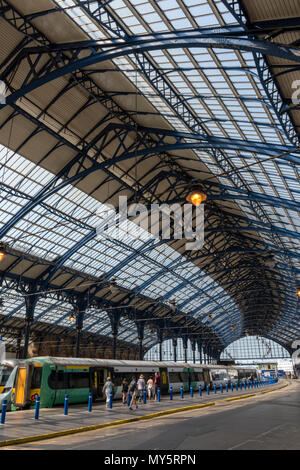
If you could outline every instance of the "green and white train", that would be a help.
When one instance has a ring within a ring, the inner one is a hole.
[[[179,392],[182,385],[185,392],[189,391],[191,386],[196,391],[200,384],[203,390],[208,385],[211,389],[215,383],[217,387],[227,382],[238,383],[247,379],[258,379],[258,370],[239,366],[227,366],[192,364],[186,363],[140,361],[79,358],[41,357],[37,357],[26,360],[10,361],[4,364],[0,364],[0,377],[6,378],[0,390],[0,403],[3,398],[8,399],[10,410],[29,408],[35,406],[35,398],[39,394],[41,407],[50,408],[56,405],[63,405],[65,394],[69,394],[69,403],[87,403],[89,393],[92,393],[94,402],[104,400],[102,389],[107,377],[111,377],[114,387],[114,399],[121,399],[121,383],[125,377],[130,383],[133,376],[143,374],[146,380],[156,372],[160,374],[161,394],[167,394],[171,385],[175,394]]]

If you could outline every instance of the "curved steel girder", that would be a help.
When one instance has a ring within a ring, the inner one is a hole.
[[[4,226],[0,232],[0,237],[6,234],[9,229],[37,205],[42,203],[45,199],[66,185],[71,183],[99,169],[113,164],[118,161],[122,161],[128,158],[135,158],[139,152],[133,152],[126,155],[122,154],[105,162],[101,163],[95,162],[95,154],[92,159],[89,156],[89,164],[91,165],[87,170],[80,172],[76,175],[72,175],[69,179],[66,177],[75,166],[77,166],[80,158],[82,158],[83,150],[77,156],[60,171],[58,175],[57,175],[35,196],[34,200],[28,203]],[[113,139],[108,139],[107,136],[111,131],[113,132],[117,129],[122,129],[126,133],[133,129],[129,126],[109,125],[100,133],[100,135],[94,138],[85,151],[92,147],[102,139],[105,144],[110,143]],[[76,244],[69,252],[70,256],[79,248],[95,236],[95,231],[93,231]],[[145,155],[146,153],[151,154],[156,151],[151,147],[148,149],[143,149],[141,152]],[[96,153],[96,157],[105,149],[105,145],[100,145],[100,150]],[[66,179],[56,187],[57,181],[63,177]],[[64,260],[62,257],[56,270],[63,264]],[[142,132],[147,134],[148,130],[141,128]],[[173,136],[176,135],[182,136],[182,133],[172,133]],[[180,142],[176,145],[180,148],[182,144]],[[156,129],[156,132],[162,133],[163,131]],[[118,138],[118,136],[114,136],[114,138]]]
[[[197,308],[189,312],[189,314],[190,316],[194,316],[199,310],[199,308]],[[210,305],[210,301],[207,301],[207,302],[201,305],[200,309],[202,309]],[[199,294],[196,294],[190,298],[189,301],[190,303],[193,299],[194,300],[200,296]],[[237,302],[239,301],[234,298],[232,300],[232,302],[233,302],[239,303]],[[242,308],[243,307],[239,305],[238,307],[237,305],[237,309],[241,310]],[[283,287],[287,287],[286,286],[283,282]],[[248,280],[246,279],[242,281],[244,282]],[[229,296],[234,294],[228,294]],[[220,294],[220,298],[222,295],[223,294]],[[271,288],[267,288],[270,289],[271,291]],[[217,309],[216,307],[215,311]],[[205,316],[201,317],[204,318],[204,317]],[[224,306],[224,301],[223,304]],[[182,306],[181,307],[182,309]],[[210,312],[211,314],[211,311]]]
[[[140,64],[142,57],[142,70],[148,81],[150,80],[152,86],[154,86],[157,92],[168,104],[173,110],[176,116],[182,121],[191,129],[193,133],[206,133],[201,121],[198,116],[189,109],[182,101],[176,90],[170,84],[159,69],[155,68],[145,54],[136,55]],[[92,17],[94,21],[109,31],[113,31],[116,36],[129,38],[123,26],[115,18],[106,7],[95,9],[95,5],[93,2],[90,9],[90,4],[83,9]],[[42,44],[52,45],[48,39],[13,7],[8,5],[9,13],[3,17],[15,28],[26,31],[26,38],[28,37],[36,42],[38,40]],[[233,167],[230,161],[222,151],[211,152],[211,156],[224,171]],[[99,94],[99,90],[94,91],[96,85],[91,82],[88,86],[84,85],[89,93],[96,96],[96,101]],[[233,184],[246,185],[239,174],[233,174]],[[124,111],[119,109],[118,105],[112,101],[108,108],[109,112],[113,108],[117,108],[118,115],[124,114]],[[153,73],[155,74],[155,79],[152,81]],[[4,3],[7,4],[6,0],[0,0]],[[88,74],[82,72],[85,77]]]
[[[254,255],[266,255],[266,250],[261,249],[257,248],[249,249],[241,247],[235,247],[233,248],[229,248],[225,250],[216,251],[210,254],[211,256],[218,257],[214,261],[220,260],[223,256],[240,253]],[[283,251],[276,248],[273,249],[272,245],[268,245],[270,249],[269,253],[273,255],[280,255],[284,253],[293,258],[300,259],[300,253],[295,252],[290,250]],[[202,255],[199,255],[194,258],[194,260],[199,260],[208,258],[206,254]]]
[[[62,189],[66,186],[84,178],[94,172],[99,170],[103,170],[118,163],[135,157],[134,151],[127,154],[126,151],[118,153],[123,144],[119,138],[120,136],[114,124],[110,124],[96,136],[91,142],[80,151],[75,146],[74,148],[79,153],[69,162],[35,195],[33,199],[29,202],[3,226],[0,232],[0,239],[21,219],[35,207],[43,202],[49,197]],[[116,140],[119,144],[117,152],[112,158],[99,162],[98,158],[103,155],[107,146],[111,144],[112,140]],[[97,151],[91,157],[87,152],[94,148],[97,144]],[[66,141],[66,146],[70,143]]]
[[[299,233],[285,229],[281,229],[278,227],[276,227],[269,229],[265,227],[246,227],[240,226],[238,227],[225,227],[213,228],[209,228],[205,229],[206,233],[226,232],[245,231],[261,232],[270,233],[277,233],[281,235],[297,239],[300,239],[300,233]]]
[[[233,200],[254,201],[274,207],[280,207],[288,209],[294,211],[299,212],[299,203],[295,201],[288,200],[278,197],[278,198],[271,196],[263,195],[259,193],[254,192],[250,192],[244,191],[245,194],[239,194],[242,192],[237,190],[237,194],[228,194],[224,193],[220,194],[213,194],[209,196],[209,200]],[[231,191],[234,191],[236,189],[231,188]],[[222,189],[226,189],[220,187]]]
[[[228,303],[235,303],[239,306],[235,309],[243,309],[241,303],[244,299],[243,295],[247,296],[250,293],[255,293],[264,292],[265,294],[264,299],[268,298],[268,296],[273,299],[275,298],[271,294],[267,295],[268,291],[272,292],[273,289],[264,287],[260,289],[251,287],[252,288],[243,288],[241,292],[241,297],[239,297],[237,292],[227,294],[229,298],[222,302],[223,307]],[[195,293],[195,294],[185,301],[179,304],[178,307],[181,310],[187,305],[191,302],[199,297],[199,293]],[[200,311],[208,306],[213,302],[210,298],[203,304],[199,306],[198,311]],[[217,300],[224,297],[224,293],[214,296],[213,301],[217,303]],[[221,306],[218,306],[209,311],[210,314],[219,309]],[[282,301],[287,302],[287,297],[279,297]],[[255,299],[259,304],[260,298]],[[275,301],[273,305],[276,305]]]
[[[244,329],[248,329],[253,327],[253,322],[256,322],[255,328],[265,328],[265,326],[268,328],[274,327],[278,324],[278,320],[287,325],[290,325],[292,320],[295,320],[295,315],[289,313],[284,311],[290,307],[286,307],[280,316],[280,312],[274,313],[273,309],[273,305],[271,301],[271,304],[261,305],[262,308],[266,307],[266,309],[259,312],[255,304],[256,303],[247,305],[243,308],[243,312],[246,317],[245,317],[243,321],[244,325]],[[213,320],[215,323],[217,319],[219,323],[224,317],[221,315],[216,315]],[[230,310],[227,314],[231,315]],[[198,319],[202,320],[203,316]]]
[[[93,300],[93,307],[100,309],[111,308],[116,308],[118,303],[116,303],[108,299],[101,299],[97,298]],[[0,275],[3,279],[7,278],[11,280],[15,283],[15,289],[18,290],[20,285],[19,276],[9,273],[5,272],[1,272]],[[214,331],[204,325],[199,324],[199,327],[203,329],[208,333],[215,339],[217,343],[221,343],[219,339],[216,335]],[[151,315],[148,321],[164,320],[170,327],[173,323],[169,319],[165,320],[162,318]],[[49,284],[48,288],[51,299],[57,290],[59,295],[59,290],[56,286]],[[22,283],[25,285],[32,286],[34,280],[22,276]],[[77,292],[73,290],[69,290],[68,295],[73,296],[75,300],[83,294],[81,292]],[[145,313],[135,308],[135,312],[139,315],[143,315]],[[55,326],[63,317],[49,327]],[[43,296],[47,295],[47,290],[43,295]],[[173,327],[178,327],[175,323]],[[127,311],[126,307],[123,311]],[[68,301],[67,299],[64,301]]]
[[[92,299],[90,304],[94,306],[94,308],[103,309],[108,308],[112,306],[115,308],[117,304],[105,298],[100,299],[96,298]],[[16,276],[11,273],[2,273],[3,279],[4,279],[6,275],[9,279],[15,279],[18,287],[19,283],[18,276]],[[71,294],[75,298],[82,295],[82,292],[78,292],[71,290],[66,291],[70,297]],[[50,296],[53,297],[53,292],[54,294],[58,287],[48,284],[50,285],[47,287],[46,294],[48,289],[50,289]],[[149,312],[147,312],[148,318],[150,313],[150,320],[156,321],[157,319],[160,320],[168,321],[161,317],[157,317],[153,315]],[[197,328],[205,328],[210,331],[213,336],[217,333],[213,331],[198,322]],[[25,278],[26,277],[22,276],[22,282],[31,284],[33,280]],[[54,325],[58,324],[62,319],[67,317],[70,314],[66,314],[54,323]],[[135,308],[135,312],[141,315],[145,312],[139,310]],[[123,311],[127,311],[129,309],[126,307],[124,307]],[[174,327],[178,328],[176,322]],[[195,325],[190,327],[195,329]],[[60,293],[58,288],[58,294]]]
[[[287,347],[286,343],[284,343],[279,340],[275,339],[271,337],[266,334],[262,337],[270,340],[273,341],[282,347],[290,354],[288,350],[286,349]],[[239,341],[239,339],[234,341],[233,342],[226,346],[222,352],[224,352],[226,348],[233,344],[237,341]],[[240,339],[243,337],[246,337],[246,335],[243,335]]]
[[[138,145],[144,145],[147,140],[152,134],[159,135],[161,139],[171,135],[178,140],[174,145],[166,144],[162,146],[154,146],[150,142],[148,148],[136,149],[132,152],[128,152],[120,138],[124,134],[128,136],[134,129],[130,126],[109,124],[82,150],[78,152],[76,156],[46,185],[35,196],[33,200],[28,203],[9,221],[4,225],[0,231],[0,239],[22,218],[37,205],[45,201],[48,197],[57,192],[69,184],[72,184],[96,171],[105,169],[113,165],[126,160],[147,156],[168,151],[175,149],[180,150],[187,148],[193,148],[198,145],[194,141],[203,138],[199,136],[192,136],[178,132],[168,132],[158,129],[150,129],[140,128],[140,132],[142,137]],[[105,152],[105,148],[115,140],[119,143],[118,150],[112,158],[102,162],[97,161],[97,158]],[[269,153],[267,154],[282,151],[282,146],[274,146],[273,151],[269,145],[262,145],[258,143],[260,150]],[[95,147],[96,145],[98,149],[92,157],[88,155],[88,151]],[[180,140],[185,137],[193,140],[193,142],[185,143]],[[237,144],[233,139],[228,139],[236,149]],[[86,168],[82,169],[82,164],[85,164]],[[207,137],[205,140],[211,139]],[[120,152],[120,147],[123,152]],[[201,142],[201,145],[205,144]]]
[[[258,307],[254,301],[252,304],[246,305],[241,309],[243,315],[248,317],[243,319],[244,322],[250,323],[255,320],[255,321],[260,320],[260,325],[257,325],[257,327],[262,327],[266,319],[265,316],[272,308],[273,303],[266,304],[265,306],[260,303]],[[206,324],[211,325],[211,328],[214,328],[220,321],[227,320],[227,327],[230,327],[231,322],[236,320],[234,315],[230,309],[227,312],[228,319],[222,313],[216,314],[212,320],[205,323]],[[199,321],[203,321],[208,315],[203,315],[198,317]],[[259,311],[258,308],[262,308],[266,307],[267,309],[270,308],[270,310],[265,310]],[[276,315],[274,312],[274,319],[279,316],[279,311]],[[215,313],[213,309],[211,313]]]
[[[300,331],[295,325],[293,325],[293,329],[298,333],[293,332],[292,334],[290,328],[291,324],[287,324],[279,323],[277,322],[274,327],[275,328],[270,329],[270,337],[277,337],[281,334],[283,336],[291,342],[296,339],[299,339]]]
[[[70,255],[71,256],[76,250],[86,242],[90,240],[93,236],[94,235],[90,233],[80,242],[75,246],[68,252]],[[51,272],[51,278],[63,263],[65,261],[65,257],[66,256],[62,257],[56,265],[55,270]],[[50,279],[47,279],[47,283],[49,280]],[[79,245],[80,243],[80,246]]]
[[[91,65],[141,52],[177,48],[221,48],[242,51],[248,51],[264,55],[268,55],[300,63],[299,51],[295,48],[259,40],[232,37],[228,27],[211,29],[211,28],[143,35],[122,39],[117,38],[55,45],[51,45],[50,65],[40,67],[39,63],[45,54],[49,55],[49,47],[25,48],[10,65],[1,79],[5,80],[7,74],[15,71],[23,60],[28,59],[31,65],[32,73],[27,76],[26,81],[21,88],[7,97],[7,104],[11,104],[21,97],[41,86],[64,75]],[[64,58],[65,65],[57,68],[57,58],[62,59],[62,52],[70,51],[70,58]],[[85,58],[79,58],[82,51],[86,51]],[[31,63],[30,56],[34,55],[35,59]]]
[[[204,31],[207,33],[207,30]]]
[[[209,275],[201,271],[196,277],[193,275],[187,278],[187,279],[160,298],[159,304],[163,304],[163,301],[169,298],[178,291],[194,281],[206,276]],[[193,300],[203,295],[208,296],[210,300],[209,300],[203,305],[206,306],[212,302],[216,302],[216,297],[211,297],[207,295],[207,291],[211,290],[211,285],[209,285],[205,288],[200,291],[198,287],[194,287],[199,290],[194,295],[178,306],[180,309]],[[209,274],[221,273],[231,271],[238,269],[254,268],[257,269],[257,266],[249,265],[241,266],[234,266],[220,270],[214,272]],[[166,270],[163,270],[148,280],[139,287],[139,293],[156,279],[158,279],[161,275],[165,274]],[[286,287],[286,283],[282,283],[276,279],[273,281]],[[218,295],[217,298],[220,296],[229,295],[226,290],[224,292]],[[265,281],[274,280],[271,278],[264,278]],[[189,313],[193,316],[196,311],[194,310]],[[242,283],[248,280],[246,279],[241,279]],[[230,301],[235,302],[235,298]],[[154,309],[157,308],[157,305],[152,308]],[[234,286],[238,285],[235,281]],[[219,283],[217,278],[216,283],[219,284]],[[269,290],[272,290],[270,286]],[[222,308],[220,306],[216,308]],[[237,311],[239,308],[237,305]],[[202,305],[200,308],[204,306]]]
[[[292,115],[289,111],[283,115],[281,113],[281,109],[282,97],[279,85],[277,80],[267,61],[268,52],[258,52],[253,50],[252,53],[260,81],[265,93],[269,100],[287,138],[293,144],[299,144],[299,134]],[[254,28],[250,21],[243,5],[241,1],[237,0],[221,0],[224,5],[233,16],[246,35],[248,33],[250,28]],[[269,40],[274,41],[274,38],[270,34]],[[271,83],[267,83],[269,79],[271,79]],[[275,34],[278,35],[278,29]]]

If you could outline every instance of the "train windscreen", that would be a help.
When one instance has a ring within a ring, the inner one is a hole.
[[[12,366],[4,365],[0,365],[0,387],[5,387],[6,384],[12,371],[13,371],[13,367]]]
[[[12,390],[14,386],[15,378],[17,370],[17,366],[7,365],[0,365],[0,391],[1,389],[0,398],[0,407],[2,404],[2,400],[7,399],[8,399],[11,394]]]

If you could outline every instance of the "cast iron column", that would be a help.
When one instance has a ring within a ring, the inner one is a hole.
[[[183,336],[182,339],[184,351],[184,362],[187,363],[187,353],[188,341],[186,336]]]
[[[26,359],[28,354],[28,348],[30,335],[31,325],[33,323],[35,306],[36,306],[38,299],[38,295],[35,295],[31,292],[36,292],[36,286],[33,286],[31,290],[29,292],[30,295],[25,295],[25,302],[26,312],[25,321],[24,340],[23,359]]]
[[[136,322],[137,331],[138,335],[139,345],[139,360],[143,361],[143,343],[144,335],[145,321],[141,319],[142,320],[137,319]]]
[[[177,362],[177,338],[172,338],[173,348],[174,363],[175,362]]]
[[[76,317],[76,327],[77,333],[76,338],[76,342],[75,357],[79,359],[80,353],[80,348],[81,336],[83,325],[84,315],[88,305],[87,299],[84,297],[79,297],[76,303],[75,311]]]

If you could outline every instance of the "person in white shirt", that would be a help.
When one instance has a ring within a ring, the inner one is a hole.
[[[137,386],[138,392],[139,402],[141,402],[142,401],[143,391],[145,388],[145,383],[144,376],[141,374],[137,382]]]

